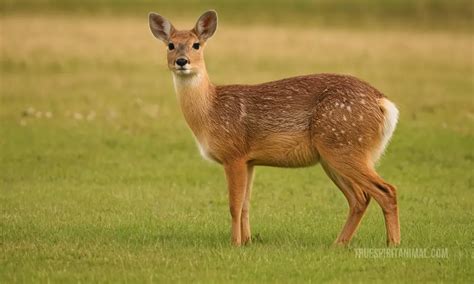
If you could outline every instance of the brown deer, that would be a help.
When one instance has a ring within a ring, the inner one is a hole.
[[[382,179],[375,171],[374,166],[386,147],[395,129],[398,118],[398,111],[395,105],[376,89],[365,82],[351,76],[331,74],[316,74],[296,77],[255,85],[235,85],[215,86],[209,79],[204,60],[203,51],[208,39],[215,33],[217,26],[217,13],[211,10],[203,13],[192,30],[178,30],[165,18],[155,13],[149,13],[149,25],[154,36],[166,44],[168,65],[172,72],[175,90],[185,119],[195,137],[201,153],[204,157],[223,165],[227,179],[230,211],[232,219],[232,243],[237,246],[251,242],[251,236],[249,218],[250,200],[254,166],[295,167],[305,167],[320,163],[327,174],[347,198],[349,206],[349,216],[335,244],[345,245],[351,240],[372,197],[381,206],[385,219],[388,245],[400,244],[400,234],[396,188]]]

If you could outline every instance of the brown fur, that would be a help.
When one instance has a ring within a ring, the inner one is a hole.
[[[331,74],[319,74],[295,77],[257,85],[238,85],[214,86],[208,78],[202,52],[206,41],[214,32],[218,21],[215,12],[210,11],[202,15],[193,31],[178,31],[164,18],[156,14],[150,14],[150,25],[155,36],[167,43],[172,42],[176,48],[168,51],[168,66],[173,71],[175,87],[184,116],[205,156],[223,165],[225,170],[228,183],[230,208],[232,219],[232,241],[235,245],[250,242],[249,205],[254,165],[284,167],[306,167],[320,162],[328,175],[346,196],[350,209],[348,219],[336,242],[340,244],[349,243],[372,197],[379,203],[383,210],[387,228],[387,240],[389,244],[398,244],[400,240],[398,213],[395,188],[381,179],[373,168],[377,158],[376,152],[383,149],[391,134],[386,132],[388,116],[385,104],[389,101],[376,89],[355,77]],[[182,70],[176,63],[177,58],[185,58],[188,62]],[[197,50],[191,46],[198,41],[202,47]],[[392,120],[391,128],[395,127]]]

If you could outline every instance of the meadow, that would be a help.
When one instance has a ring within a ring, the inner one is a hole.
[[[374,4],[374,19],[364,14],[363,20],[349,21],[350,12],[340,12],[335,22],[311,20],[307,9],[313,2],[305,1],[285,15],[284,8],[277,9],[274,16],[242,23],[238,17],[249,11],[232,10],[236,4],[216,4],[222,11],[218,30],[206,48],[206,62],[211,79],[217,84],[262,82],[302,74],[329,72],[351,74],[370,82],[397,104],[402,114],[392,141],[379,166],[380,174],[398,188],[402,237],[401,249],[447,250],[445,257],[358,257],[357,249],[385,248],[385,230],[381,210],[375,202],[371,204],[358,232],[348,249],[331,247],[345,220],[348,208],[344,197],[319,166],[301,169],[257,168],[251,206],[253,245],[240,248],[230,246],[230,222],[225,178],[221,167],[202,159],[179,109],[165,58],[165,47],[150,34],[147,19],[148,10],[162,11],[147,2],[130,9],[118,5],[117,15],[106,9],[108,1],[85,1],[80,5],[70,6],[70,1],[39,1],[37,13],[32,8],[35,1],[3,1],[0,20],[0,283],[67,282],[200,282],[211,283],[234,282],[365,282],[445,282],[472,283],[474,279],[473,199],[474,77],[472,6],[468,1],[423,1],[431,10],[405,14],[401,8],[395,16]],[[183,13],[171,4],[165,5],[165,15],[179,28],[191,28],[204,7],[191,0],[191,9]],[[452,7],[448,16],[440,19],[444,7]],[[327,12],[344,10],[332,5]],[[418,14],[425,15],[418,26]],[[213,1],[204,1],[211,8]]]

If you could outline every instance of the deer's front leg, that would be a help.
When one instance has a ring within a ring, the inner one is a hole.
[[[232,245],[240,246],[242,242],[241,233],[241,224],[242,210],[245,198],[246,191],[247,187],[247,180],[248,176],[247,165],[245,161],[233,161],[224,165],[225,170],[228,184],[229,199],[229,203],[230,211],[232,218]]]
[[[252,165],[248,165],[247,168],[247,179],[245,196],[242,209],[241,222],[241,240],[242,244],[250,244],[251,242],[251,235],[249,215],[250,207],[250,200],[251,196],[254,167]]]

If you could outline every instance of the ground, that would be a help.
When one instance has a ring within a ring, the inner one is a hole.
[[[223,169],[201,158],[177,104],[165,59],[165,47],[153,38],[148,29],[146,16],[72,13],[33,14],[21,12],[1,14],[0,173],[0,282],[161,282],[174,281],[224,282],[367,282],[473,282],[473,143],[474,131],[473,38],[470,28],[431,29],[393,25],[386,28],[344,25],[274,25],[264,22],[241,26],[236,19],[227,24],[222,16],[218,31],[208,44],[206,57],[209,74],[215,83],[255,83],[303,74],[326,72],[351,74],[370,82],[397,104],[401,115],[397,130],[379,166],[380,175],[398,188],[403,249],[447,249],[447,257],[359,258],[357,249],[385,248],[385,232],[382,214],[376,203],[372,203],[353,242],[348,248],[337,249],[330,247],[346,219],[347,205],[342,194],[325,175],[319,166],[302,169],[257,168],[250,215],[254,239],[253,245],[241,248],[230,247],[230,221]],[[179,18],[174,26],[191,28],[199,13],[192,19]]]

